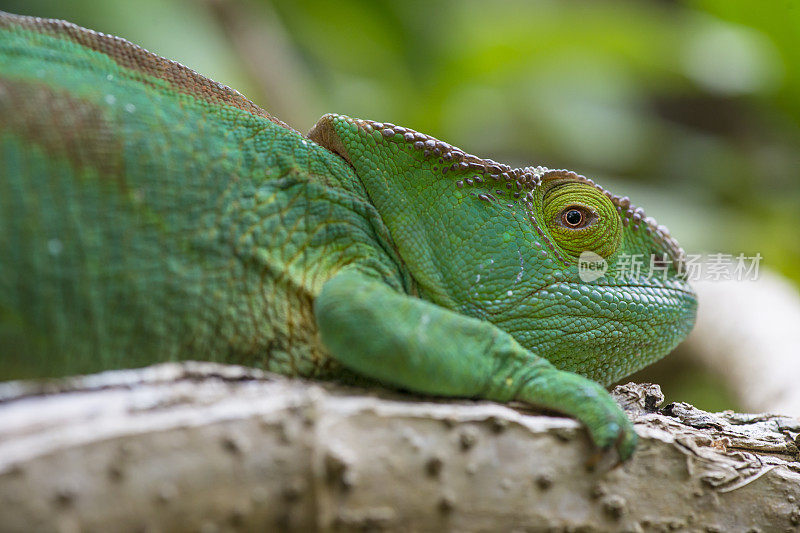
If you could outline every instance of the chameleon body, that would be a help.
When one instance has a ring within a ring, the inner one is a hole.
[[[392,387],[436,395],[524,401],[575,416],[587,426],[594,443],[628,458],[637,440],[629,421],[603,387],[663,356],[687,334],[694,323],[695,295],[679,274],[683,253],[667,231],[628,202],[573,172],[535,167],[517,169],[471,155],[412,129],[337,115],[324,115],[306,138],[236,92],[116,37],[96,33],[65,22],[0,14],[0,379],[57,376],[185,359],[198,359],[250,365],[285,374],[330,379],[376,381]],[[658,256],[664,276],[631,275],[622,268],[623,255]],[[603,258],[609,268],[603,277],[588,283],[579,278],[578,257],[587,250]]]

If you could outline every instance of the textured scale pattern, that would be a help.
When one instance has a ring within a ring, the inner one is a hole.
[[[567,170],[551,170],[541,166],[516,169],[489,159],[482,159],[434,138],[393,124],[330,114],[322,118],[309,135],[353,163],[394,236],[423,295],[442,306],[500,325],[523,345],[562,368],[585,375],[604,383],[611,383],[663,356],[687,333],[693,321],[694,295],[681,274],[684,252],[665,228],[631,204],[629,198],[616,196],[589,179]],[[541,196],[547,182],[561,180],[584,184],[608,198],[624,229],[624,240],[610,259],[608,275],[588,285],[579,279],[575,262],[557,245],[542,219]],[[630,279],[615,270],[615,256],[637,253],[669,258],[669,276]],[[411,169],[426,169],[431,173],[422,181],[397,170],[384,206],[381,202],[381,192],[372,192],[369,172],[380,173],[385,160],[395,163],[405,157]],[[399,216],[396,225],[386,214],[395,210],[394,199],[417,199],[411,205],[422,207],[418,217],[425,220],[430,212],[456,214],[464,220],[431,225],[416,221],[407,204],[397,209]],[[370,139],[375,146],[347,145],[347,134]],[[423,254],[425,233],[432,244],[428,254]],[[475,205],[488,202],[498,210],[492,211]],[[465,206],[466,195],[478,202]],[[512,237],[508,227],[521,227]],[[356,158],[364,158],[363,168]]]
[[[646,216],[643,209],[632,205],[629,197],[615,195],[590,179],[567,170],[552,170],[542,166],[519,168],[514,169],[509,166],[490,159],[483,159],[465,152],[433,137],[408,128],[392,124],[360,119],[348,119],[368,133],[378,131],[385,138],[399,141],[399,136],[416,150],[420,150],[426,159],[437,159],[443,174],[459,171],[474,175],[455,181],[458,187],[481,185],[491,179],[498,188],[493,192],[475,194],[483,201],[498,201],[497,195],[503,201],[518,201],[531,208],[532,197],[529,191],[535,190],[544,176],[550,173],[559,173],[571,176],[593,186],[609,198],[620,214],[624,225],[630,225],[635,232],[641,229],[647,233],[652,233],[655,240],[665,245],[668,253],[673,261],[680,262],[684,260],[685,254],[676,240],[671,236],[667,227],[659,224],[651,217]],[[343,116],[332,114],[327,119]]]
[[[62,22],[0,14],[0,379],[62,375],[185,359],[199,359],[251,365],[285,374],[373,382],[428,394],[521,401],[570,414],[585,424],[595,445],[629,458],[637,440],[632,425],[603,387],[667,354],[688,332],[694,321],[697,300],[682,274],[683,252],[668,231],[620,196],[571,171],[534,166],[519,169],[468,154],[452,145],[395,124],[325,114],[306,138],[231,89],[122,40]],[[606,262],[605,275],[589,283],[580,279],[579,256],[588,250]],[[626,271],[624,258],[633,254],[649,257],[662,269],[662,277]],[[567,213],[579,213],[580,224],[565,223]]]
[[[360,260],[383,272],[399,288],[402,284],[397,261],[382,249],[391,250],[390,238],[349,165],[272,118],[236,92],[115,37],[89,32],[67,23],[0,15],[0,253],[0,344],[7,351],[0,378],[82,372],[191,357],[248,364],[292,374],[323,375],[331,372],[331,362],[318,343],[311,305],[323,282],[341,266]]]

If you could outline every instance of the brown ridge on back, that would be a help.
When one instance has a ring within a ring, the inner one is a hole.
[[[175,61],[169,60],[148,51],[124,39],[86,29],[66,21],[14,15],[0,11],[0,28],[18,27],[69,40],[75,43],[106,55],[123,67],[166,81],[178,92],[191,95],[217,105],[228,105],[267,119],[280,126],[296,131],[285,123],[277,119],[238,92],[220,83],[214,81]]]

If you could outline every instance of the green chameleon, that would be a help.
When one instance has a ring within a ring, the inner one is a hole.
[[[86,30],[66,22],[0,14],[0,379],[58,376],[186,359],[198,359],[254,366],[289,375],[383,384],[424,394],[525,402],[571,415],[585,424],[595,444],[628,458],[637,440],[631,423],[601,384],[607,385],[667,354],[691,330],[696,312],[696,297],[680,272],[684,254],[664,227],[585,177],[566,171],[537,167],[515,168],[468,154],[448,144],[401,126],[328,114],[305,137],[234,91],[121,39]],[[605,276],[582,282],[578,262],[585,251],[607,263]],[[636,255],[661,267],[663,275],[633,275],[625,258]]]

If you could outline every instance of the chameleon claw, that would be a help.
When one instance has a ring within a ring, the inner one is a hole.
[[[599,448],[590,455],[584,464],[587,471],[594,472],[597,468],[611,452],[616,456],[606,471],[612,471],[617,469],[630,459],[633,453],[624,449],[624,443],[626,439],[625,432],[620,432],[613,446]]]
[[[630,423],[621,425],[616,432],[616,435],[613,441],[609,440],[600,445],[588,458],[585,463],[586,471],[594,471],[602,463],[608,463],[603,460],[611,455],[615,456],[607,470],[611,471],[618,468],[632,457],[634,451],[638,440],[638,436]]]

